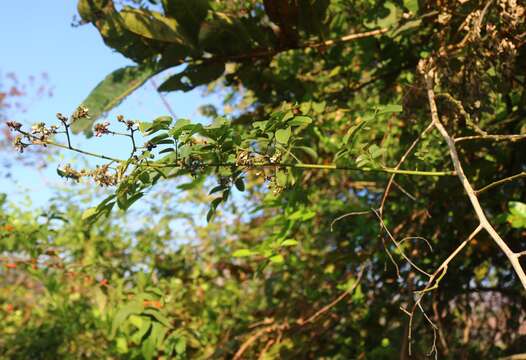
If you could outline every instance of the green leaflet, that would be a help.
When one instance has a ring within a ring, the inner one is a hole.
[[[201,24],[206,17],[207,14],[210,7],[209,0],[163,0],[162,3],[165,14],[175,19],[181,26],[187,34],[191,36],[194,41],[197,41]]]
[[[97,20],[97,12],[100,12],[101,10],[110,11],[114,9],[112,1],[106,0],[79,0],[77,4],[77,10],[82,19],[86,21],[92,21]]]
[[[221,76],[223,74],[225,67],[223,63],[214,63],[208,64],[191,65],[187,66],[185,70],[179,73],[174,75],[169,78],[159,86],[159,91],[170,91],[181,90],[186,92],[191,90],[200,85],[207,84]]]
[[[282,144],[287,144],[290,138],[291,134],[291,127],[289,126],[288,128],[282,129],[277,130],[275,134],[276,138],[276,141]]]
[[[178,22],[172,18],[165,17],[161,14],[157,12],[149,11],[142,9],[128,9],[120,12],[120,15],[124,22],[123,25],[130,31],[145,38],[164,42],[185,44],[187,42],[184,35],[181,33]]]
[[[113,319],[111,333],[114,337],[116,333],[120,327],[127,319],[131,315],[138,315],[143,311],[144,307],[141,301],[132,302],[127,304],[120,309],[117,313]]]
[[[415,14],[417,14],[419,9],[419,5],[418,0],[404,0],[403,2],[405,7],[412,13]]]
[[[93,89],[86,99],[81,103],[89,109],[90,118],[86,119],[80,120],[72,124],[72,130],[76,133],[83,132],[88,136],[92,135],[91,127],[95,121],[120,104],[125,98],[142,85],[150,78],[162,70],[154,64],[151,65],[129,66],[116,70],[109,75]]]
[[[517,228],[526,228],[526,203],[521,202],[517,201],[511,201],[508,203],[509,209],[509,213],[507,217],[507,221],[511,224],[512,227]]]

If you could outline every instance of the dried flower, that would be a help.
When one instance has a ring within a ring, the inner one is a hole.
[[[9,121],[5,124],[13,131],[17,131],[21,129],[22,125],[23,124],[13,121]]]
[[[58,129],[56,126],[52,126],[48,128],[46,127],[45,123],[40,122],[33,125],[31,129],[31,133],[37,137],[39,141],[45,141],[52,135],[56,134]]]
[[[72,122],[74,122],[81,119],[89,119],[89,110],[87,107],[83,106],[79,106],[72,115],[71,118],[72,118]]]
[[[57,113],[56,115],[57,119],[63,123],[65,125],[67,124],[68,120],[68,118],[61,113]]]
[[[134,125],[136,124],[133,121],[129,120],[128,119],[125,123],[127,127],[128,130],[132,130]]]
[[[128,130],[132,130],[135,123],[131,120],[125,120],[124,116],[122,115],[118,115],[117,118],[118,121],[126,125],[126,126]]]
[[[101,166],[97,166],[97,168],[90,173],[90,175],[97,184],[101,186],[112,186],[117,184],[117,175],[113,175],[108,172],[109,168],[109,165],[105,165]]]
[[[79,181],[81,177],[85,176],[86,172],[84,170],[80,171],[80,172],[74,169],[68,164],[63,168],[57,170],[58,174],[63,177],[72,179],[76,181]]]
[[[24,149],[30,145],[23,143],[22,138],[23,137],[19,135],[17,136],[16,136],[13,142],[13,145],[18,152],[23,153]]]
[[[94,128],[95,134],[96,137],[100,137],[105,134],[107,134],[110,132],[108,128],[109,128],[110,123],[106,121],[107,122],[96,124]]]

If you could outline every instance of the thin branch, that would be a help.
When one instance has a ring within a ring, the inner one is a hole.
[[[391,28],[383,28],[359,33],[349,34],[339,38],[318,42],[309,42],[295,46],[278,49],[260,49],[247,53],[236,55],[214,58],[210,59],[211,62],[216,61],[236,61],[247,59],[263,58],[276,55],[282,52],[292,50],[296,50],[310,48],[323,48],[343,43],[351,42],[360,39],[377,36],[388,32]]]
[[[271,319],[266,319],[259,324],[270,324],[262,328],[249,337],[243,343],[235,354],[232,360],[238,360],[243,358],[243,354],[260,338],[268,334],[275,332],[281,333],[282,331],[291,330],[293,327],[300,328],[305,325],[313,322],[322,315],[327,312],[345,298],[345,297],[354,292],[360,283],[367,265],[363,265],[358,273],[356,281],[353,286],[345,291],[330,303],[323,307],[305,320],[303,318],[299,318],[290,325],[288,322],[272,324],[273,320]],[[276,342],[281,341],[279,336]]]
[[[466,111],[461,101],[454,98],[451,94],[447,93],[438,93],[440,94],[436,94],[436,96],[444,97],[445,98],[451,103],[456,106],[457,109],[464,118],[466,122],[466,124],[476,132],[482,136],[486,136],[487,132],[483,130],[476,124],[475,124],[471,118],[470,114]]]
[[[423,240],[432,252],[433,250],[433,248],[431,244],[426,238],[419,236],[413,236],[411,237],[406,237],[400,240],[399,242],[400,244],[405,241],[408,240]]]
[[[504,178],[489,184],[478,190],[474,191],[476,195],[478,195],[492,188],[508,183],[520,178],[525,177],[526,177],[526,171],[523,171],[523,172],[516,174],[506,178]]]
[[[516,354],[500,358],[497,360],[526,360],[526,353],[522,353],[520,354]]]
[[[115,162],[123,162],[124,160],[119,159],[110,157],[105,155],[89,152],[84,150],[73,147],[69,144],[65,145],[48,140],[42,140],[37,137],[22,130],[18,130],[21,134],[36,142],[33,144],[40,145],[49,145],[61,148],[79,153],[87,156],[94,157]]]
[[[314,43],[306,43],[300,47],[307,48],[322,48],[332,46],[341,43],[349,42],[369,37],[372,37],[383,34],[389,31],[391,29],[387,27],[383,28],[374,30],[361,33],[351,34],[336,39],[332,39],[320,42]]]
[[[271,333],[278,330],[284,330],[288,328],[288,324],[276,324],[265,327],[261,329],[248,338],[241,346],[235,354],[232,360],[237,360],[241,359],[246,350],[248,350],[254,342],[255,342],[261,337],[266,334]]]
[[[401,192],[412,200],[415,201],[417,200],[415,196],[411,194],[406,190],[399,184],[395,181],[393,181],[393,185],[395,185]]]
[[[519,259],[493,227],[488,220],[482,208],[473,188],[470,183],[465,174],[456,149],[454,141],[440,121],[437,107],[435,99],[434,86],[435,68],[426,69],[426,67],[432,64],[423,60],[419,65],[419,69],[424,75],[426,83],[428,99],[432,121],[435,126],[447,143],[452,161],[457,175],[465,190],[469,198],[473,208],[479,220],[481,225],[488,233],[497,245],[503,252],[506,256],[514,269],[525,290],[526,290],[526,274],[520,263]]]
[[[203,163],[202,166],[209,167],[243,167],[247,169],[270,168],[291,168],[302,169],[325,170],[357,171],[364,172],[372,172],[398,174],[424,176],[453,176],[457,174],[453,171],[431,171],[409,170],[402,170],[394,168],[389,168],[385,167],[379,168],[363,168],[348,166],[341,166],[334,164],[318,164],[296,163],[254,163],[249,165],[245,165],[234,163]],[[175,163],[160,163],[156,164],[150,164],[147,166],[160,168],[173,167],[181,167],[181,164]]]
[[[350,212],[340,216],[336,218],[331,222],[330,226],[330,230],[331,232],[333,231],[333,227],[335,223],[347,217],[352,216],[365,215],[370,214],[370,211],[353,211],[355,212]]]
[[[297,323],[301,326],[305,324],[314,322],[316,319],[328,311],[350,294],[352,294],[360,283],[364,273],[366,266],[362,266],[361,270],[359,272],[355,282],[352,286],[341,294],[335,299],[307,318],[306,320],[298,319]]]
[[[514,142],[522,140],[526,140],[526,135],[476,135],[474,136],[468,136],[456,138],[454,140],[455,143],[464,141],[477,140],[500,141],[507,141]]]
[[[397,164],[394,169],[398,170],[403,163],[413,150],[419,142],[425,135],[425,134],[433,128],[433,124],[431,122],[419,135],[413,142],[405,152],[402,156]],[[380,216],[383,216],[383,212],[387,198],[390,192],[391,188],[393,184],[396,173],[393,173],[388,182],[384,191],[379,209]]]
[[[374,212],[378,219],[380,223],[382,229],[386,231],[387,234],[396,247],[399,251],[402,257],[414,268],[421,273],[427,276],[427,277],[431,277],[432,275],[422,269],[417,265],[406,255],[401,247],[399,242],[396,240],[387,227],[378,211],[373,209],[372,211]]]
[[[166,99],[166,98],[158,89],[158,87],[156,82],[153,77],[152,79],[151,77],[150,82],[159,96],[164,106],[173,119],[175,119],[177,118],[174,111],[171,106]]]
[[[129,138],[130,137],[132,144],[132,151],[131,156],[132,156],[136,153],[137,149],[134,133],[135,133],[136,129],[132,128],[130,130]]]
[[[446,273],[447,273],[448,265],[460,252],[482,229],[482,225],[478,225],[476,229],[450,254],[434,272],[429,279],[424,289],[416,292],[417,298],[411,312],[405,310],[403,311],[409,314],[409,328],[408,332],[409,344],[409,354],[411,354],[411,347],[412,325],[415,312],[417,308],[421,310],[432,326],[435,333],[436,329],[436,326],[427,316],[423,310],[421,303],[424,296],[430,291],[437,288],[439,283]]]
[[[67,123],[64,123],[65,131],[65,133],[67,137],[68,148],[70,149],[74,149],[73,148],[71,144],[71,140],[70,137],[69,128],[70,124],[69,126]]]

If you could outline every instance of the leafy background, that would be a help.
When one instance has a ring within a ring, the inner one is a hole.
[[[436,132],[425,134],[402,168],[411,173],[396,175],[396,184],[378,215],[386,182],[402,155],[430,122],[424,84],[416,66],[421,59],[436,58],[438,106],[445,126],[456,138],[487,133],[525,135],[524,101],[524,4],[520,2],[478,3],[314,1],[208,1],[114,2],[107,0],[79,0],[79,21],[96,27],[106,45],[135,62],[111,73],[81,103],[89,108],[90,118],[78,118],[70,127],[91,137],[98,119],[109,119],[116,132],[127,130],[108,112],[154,75],[175,68],[159,85],[159,92],[188,91],[203,86],[223,101],[202,106],[200,112],[210,119],[200,122],[166,116],[138,120],[137,133],[141,146],[116,169],[117,187],[96,191],[91,181],[70,182],[43,211],[17,207],[3,198],[1,222],[2,274],[0,297],[2,304],[1,356],[8,358],[359,358],[384,359],[412,357],[491,358],[518,353],[524,349],[524,293],[507,260],[486,234],[480,233],[450,265],[437,287],[428,292],[411,323],[403,310],[414,305],[416,291],[425,287],[427,278],[406,260],[432,273],[478,223],[457,178],[447,173],[452,167],[445,143]],[[457,145],[468,176],[477,189],[525,170],[524,141],[461,141]],[[514,251],[524,251],[526,211],[523,177],[479,194],[487,215]],[[59,174],[72,178],[76,173],[61,166]],[[355,40],[345,35],[379,31]],[[115,137],[105,134],[107,144],[115,144]],[[477,37],[478,18],[485,24]]]

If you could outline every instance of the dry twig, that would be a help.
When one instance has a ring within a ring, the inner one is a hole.
[[[488,233],[497,245],[503,252],[506,256],[514,269],[525,290],[526,290],[526,274],[519,261],[519,255],[513,252],[507,244],[496,231],[487,218],[476,195],[475,191],[467,178],[465,174],[458,155],[453,138],[449,135],[447,131],[440,121],[437,107],[435,99],[434,87],[435,69],[431,61],[422,61],[419,65],[419,70],[424,74],[427,90],[428,100],[431,114],[432,122],[447,143],[450,154],[457,176],[461,182],[468,196],[476,215],[480,222],[480,226]]]

